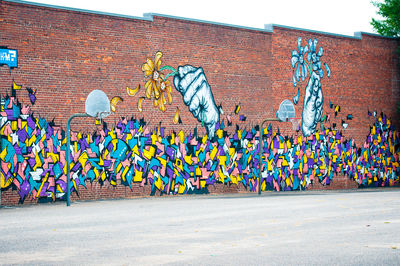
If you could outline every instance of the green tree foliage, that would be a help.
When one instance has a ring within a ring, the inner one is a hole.
[[[383,2],[372,1],[373,5],[379,9],[377,12],[378,15],[382,16],[383,20],[377,20],[372,18],[371,24],[378,33],[385,36],[400,37],[400,0],[383,0]]]

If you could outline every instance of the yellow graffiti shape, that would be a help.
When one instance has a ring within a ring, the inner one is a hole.
[[[216,133],[218,137],[218,138],[222,138],[223,136],[223,130],[222,129],[218,129]]]
[[[189,165],[192,165],[193,164],[193,160],[192,160],[191,156],[187,155],[185,155],[185,159],[184,157],[186,163]]]
[[[202,138],[202,143],[205,144],[207,142],[208,138],[207,134],[204,134]]]
[[[122,163],[120,163],[117,165],[116,172],[117,173],[119,173],[120,172],[122,167],[123,167]]]
[[[34,166],[33,167],[34,172],[36,169],[36,168],[40,167],[39,168],[42,166],[42,162],[39,156],[39,153],[37,153],[35,157],[35,162],[36,162]]]
[[[129,167],[125,167],[121,175],[123,181],[126,182],[126,175],[129,170]]]
[[[143,179],[143,172],[139,171],[138,172],[136,169],[135,174],[133,178],[133,181],[136,182],[141,182]]]
[[[175,143],[175,133],[173,132],[172,131],[171,136],[170,145],[174,145]]]
[[[158,141],[158,137],[156,133],[157,132],[153,132],[153,134],[151,136],[152,144],[155,145]]]
[[[211,160],[214,160],[218,150],[216,146],[214,146],[212,152],[211,150],[210,156]]]
[[[177,158],[176,161],[176,167],[182,171],[183,171],[183,164],[182,160],[181,160]],[[176,169],[175,167],[174,169]]]
[[[126,87],[127,93],[129,96],[135,96],[137,92],[138,92],[140,88],[140,84],[139,83],[135,89],[132,89],[128,87]]]
[[[79,156],[78,161],[81,164],[82,168],[85,168],[85,166],[87,162],[89,157],[88,156],[86,152],[84,152]]]
[[[185,184],[181,185],[180,183],[178,190],[178,193],[181,194],[183,194],[185,192],[186,186],[186,181],[187,180],[183,179],[183,183]]]
[[[36,135],[32,134],[34,135],[29,139],[28,144],[28,146],[32,146],[34,142],[35,144],[36,140]]]
[[[223,183],[224,183],[225,177],[225,175],[222,170],[220,166],[219,169],[219,175],[218,173],[219,177],[219,181]]]
[[[0,187],[3,188],[7,188],[12,182],[13,181],[13,177],[11,177],[6,180],[6,178],[3,174],[1,170],[0,172]]]
[[[45,183],[46,183],[48,179],[49,173],[47,173],[41,184],[41,185],[37,191],[36,197],[38,198],[43,188]],[[47,189],[47,188],[48,187],[44,188]]]
[[[155,149],[152,145],[151,147],[150,145],[149,150],[145,149],[143,149],[143,153],[144,157],[145,157],[150,160],[154,155],[156,150]]]
[[[156,177],[158,178],[154,180],[154,184],[160,191],[162,186],[162,181],[160,177]]]
[[[5,158],[7,154],[7,150],[5,147],[2,152],[0,154],[0,159],[3,161],[5,161]]]
[[[225,156],[220,156],[218,157],[219,159],[219,165],[225,166],[226,165],[227,157]]]
[[[103,182],[106,180],[106,174],[104,170],[101,175],[101,177],[100,177]]]
[[[178,134],[178,136],[180,143],[184,143],[185,137],[185,135],[183,131],[181,130]]]

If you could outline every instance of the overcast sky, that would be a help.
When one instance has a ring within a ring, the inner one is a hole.
[[[99,0],[33,0],[37,2],[54,5],[135,16],[143,18],[143,13],[155,13],[203,20],[259,28],[264,28],[264,24],[277,24],[308,29],[353,36],[354,32],[360,31],[374,33],[370,23],[372,17],[379,18],[376,14],[377,9],[373,6],[370,0],[259,0],[201,0],[197,1],[193,0],[180,1],[176,0],[129,0],[113,0],[109,1]]]

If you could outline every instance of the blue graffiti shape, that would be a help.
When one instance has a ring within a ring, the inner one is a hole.
[[[302,38],[300,36],[298,39],[298,51],[294,50],[292,51],[291,64],[293,69],[296,68],[293,74],[293,84],[296,88],[297,84],[297,82],[301,79],[303,82],[307,76],[307,73],[306,64],[304,60],[304,55],[308,52],[308,48],[309,49],[307,45],[303,48],[301,45]]]
[[[206,128],[208,136],[212,138],[215,133],[216,125],[219,121],[219,112],[214,100],[214,98],[210,86],[201,67],[197,68],[190,65],[178,66],[178,74],[175,75],[174,80],[174,87],[182,94],[184,103],[189,107],[189,110],[198,121],[202,123]]]
[[[317,39],[311,40],[313,39],[309,39],[309,43],[310,51],[307,55],[307,59],[312,66],[313,71],[319,72],[318,73],[321,78],[323,77],[323,71],[322,71],[320,58],[322,57],[323,53],[323,49],[321,46],[317,54],[316,48],[318,41]]]
[[[301,38],[299,37],[297,42],[298,46],[298,51],[294,50],[292,52],[291,62],[292,68],[296,70],[293,73],[293,84],[295,88],[300,80],[304,81],[307,76],[306,70],[308,69],[310,76],[305,89],[304,102],[302,117],[302,131],[304,136],[309,136],[314,133],[318,122],[320,122],[323,111],[323,97],[321,84],[321,80],[324,75],[321,62],[321,58],[323,55],[323,48],[321,47],[317,50],[318,39],[309,39],[308,44],[303,48],[301,45]],[[324,65],[327,70],[327,76],[330,77],[331,71],[328,65],[325,62]],[[299,88],[297,94],[293,99],[294,103],[297,104],[299,99]],[[306,60],[304,58],[307,53]]]

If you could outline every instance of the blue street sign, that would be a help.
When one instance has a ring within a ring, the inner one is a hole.
[[[0,65],[8,65],[10,69],[18,67],[17,56],[17,50],[9,49],[0,49]]]

